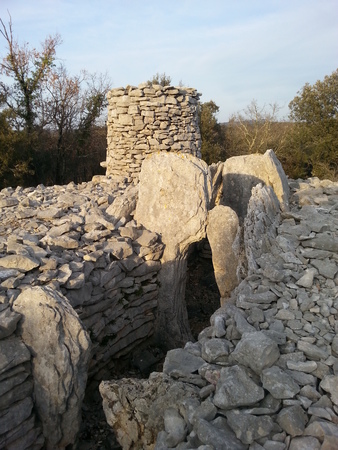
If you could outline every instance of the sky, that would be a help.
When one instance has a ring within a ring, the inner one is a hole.
[[[0,0],[0,17],[7,25],[11,14],[13,33],[18,41],[39,49],[47,36],[59,33],[63,42],[57,49],[57,57],[64,64],[71,75],[78,75],[83,68],[92,73],[107,73],[112,81],[111,88],[130,85],[137,85],[150,79],[157,73],[164,73],[171,77],[173,85],[182,84],[194,88],[202,94],[201,102],[213,100],[219,107],[218,122],[227,122],[233,113],[241,112],[255,99],[261,108],[277,102],[280,108],[280,118],[286,118],[289,112],[288,105],[306,83],[313,84],[338,69],[338,0],[172,0],[168,1],[150,0]],[[0,39],[0,56],[6,56],[5,41]]]

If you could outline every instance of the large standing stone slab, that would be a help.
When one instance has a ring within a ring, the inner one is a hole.
[[[46,450],[64,449],[68,446],[75,444],[80,427],[81,419],[81,407],[87,380],[87,370],[90,354],[90,340],[77,315],[65,297],[48,287],[31,287],[26,289],[18,296],[13,305],[13,309],[21,314],[23,318],[20,324],[22,340],[32,352],[32,367],[34,382],[35,405],[43,427],[43,433],[46,439]]]
[[[238,279],[237,272],[239,257],[239,223],[237,215],[232,209],[226,206],[218,205],[211,210],[208,215],[207,235],[212,253],[212,259],[216,281],[222,298],[228,297],[231,292],[238,284]]]
[[[237,156],[227,159],[224,164],[223,169],[223,194],[224,204],[234,209],[241,220],[245,218],[247,211],[247,207],[251,194],[252,188],[258,184],[263,183],[268,186],[272,187],[281,205],[281,209],[288,209],[288,199],[289,191],[287,178],[281,165],[276,156],[272,150],[268,150],[264,155],[256,154]]]
[[[190,245],[205,237],[206,223],[209,203],[211,195],[211,182],[207,164],[203,161],[188,154],[179,154],[161,152],[154,153],[143,162],[139,184],[139,196],[134,218],[146,228],[161,235],[165,247],[161,262],[162,266],[159,276],[160,285],[157,324],[157,335],[163,344],[169,348],[182,345],[191,338],[184,298],[185,292],[187,261],[187,253]]]

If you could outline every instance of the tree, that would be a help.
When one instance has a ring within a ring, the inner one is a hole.
[[[289,104],[290,112],[290,118],[295,124],[294,128],[289,140],[290,148],[297,157],[300,166],[299,176],[317,176],[321,178],[329,178],[334,180],[338,180],[338,69],[329,76],[325,76],[323,81],[318,80],[313,86],[307,83],[303,87]]]
[[[286,122],[280,122],[278,119],[278,114],[281,108],[275,103],[268,106],[259,107],[257,100],[253,100],[243,112],[239,112],[232,115],[226,129],[227,143],[228,154],[232,156],[241,154],[262,153],[269,149],[273,149],[277,156],[281,155],[285,148],[288,125]]]
[[[40,122],[56,137],[51,142],[50,152],[54,155],[52,164],[54,171],[54,177],[55,183],[60,184],[66,182],[72,172],[75,177],[80,168],[80,159],[89,156],[93,156],[93,152],[91,136],[97,126],[97,121],[101,118],[102,112],[107,104],[106,95],[109,89],[110,81],[106,75],[91,75],[84,71],[78,76],[70,76],[64,66],[60,66],[53,69],[45,80],[39,102],[39,112]],[[90,164],[87,158],[86,164]]]
[[[34,123],[36,117],[34,103],[38,91],[53,65],[55,60],[56,48],[61,42],[61,37],[57,34],[53,37],[46,38],[42,45],[42,49],[38,52],[35,48],[30,49],[27,43],[21,46],[13,36],[11,17],[8,26],[8,28],[0,18],[0,33],[3,37],[7,45],[8,54],[4,57],[0,63],[0,74],[10,77],[14,81],[14,85],[8,85],[1,81],[0,88],[1,95],[8,108],[14,112],[18,120],[18,128],[24,127],[29,134],[33,133]]]
[[[148,85],[152,85],[154,84],[164,86],[170,86],[171,84],[171,77],[166,75],[165,72],[161,74],[157,72],[152,78],[152,79],[147,81]]]
[[[84,71],[78,76],[70,76],[62,64],[56,65],[56,48],[62,40],[59,35],[45,39],[40,51],[29,48],[28,43],[20,46],[18,42],[13,36],[11,18],[7,27],[0,18],[0,32],[6,43],[8,52],[0,62],[0,127],[2,146],[0,153],[0,160],[3,164],[0,174],[6,184],[13,178],[24,185],[29,185],[43,182],[49,184],[85,181],[96,173],[101,173],[100,162],[105,159],[106,137],[105,123],[102,119],[102,113],[107,104],[106,96],[111,82],[106,75],[90,74]]]
[[[217,161],[225,160],[226,154],[225,155],[224,134],[221,125],[219,124],[216,116],[219,111],[219,108],[212,99],[211,101],[199,104],[199,122],[202,142],[201,147],[202,159],[209,164],[219,162]]]

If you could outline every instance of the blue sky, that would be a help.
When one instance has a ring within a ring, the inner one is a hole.
[[[70,73],[76,75],[82,69],[99,73],[108,72],[113,87],[136,85],[149,79],[157,72],[171,76],[173,85],[177,85],[180,81],[202,93],[201,102],[212,100],[221,108],[218,117],[219,122],[227,121],[231,114],[242,110],[255,98],[260,106],[276,102],[282,107],[281,114],[285,117],[288,113],[288,104],[306,82],[313,83],[336,70],[338,66],[338,0],[172,0],[168,2],[149,0],[0,0],[0,16],[7,24],[9,11],[12,18],[14,35],[21,43],[26,42],[38,48],[41,42],[49,35],[59,33],[63,41],[56,54],[64,63]],[[4,41],[0,41],[0,57],[5,54]]]

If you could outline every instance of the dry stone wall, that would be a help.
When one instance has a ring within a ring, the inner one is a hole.
[[[188,153],[201,158],[201,141],[198,120],[197,108],[200,95],[195,89],[169,86],[151,85],[144,83],[136,87],[130,86],[113,89],[108,94],[108,116],[107,159],[102,165],[106,167],[106,175],[120,182],[137,183],[142,163],[146,155],[158,151],[167,151]]]
[[[127,354],[136,346],[147,340],[153,334],[158,292],[157,275],[161,265],[160,260],[163,246],[158,235],[139,226],[132,220],[111,215],[114,210],[117,215],[119,208],[114,205],[120,203],[120,209],[126,208],[116,184],[103,176],[95,181],[76,185],[46,187],[42,185],[35,188],[7,188],[0,191],[0,448],[12,449],[31,448],[41,448],[45,445],[40,423],[35,414],[33,384],[38,358],[44,360],[42,353],[53,347],[51,354],[63,354],[62,373],[74,374],[77,379],[85,378],[102,380],[106,372],[112,368],[120,356]],[[75,361],[89,359],[79,352],[84,345],[84,338],[76,349],[76,339],[73,335],[75,316],[79,319],[92,343],[89,368],[82,365],[79,372],[74,371]],[[47,440],[47,448],[64,448],[75,440],[75,430],[68,439],[66,430],[62,429],[51,441],[51,432],[44,433]],[[51,323],[61,330],[54,343],[48,339],[40,339],[39,355],[34,355],[34,346],[39,335],[48,334]],[[65,394],[66,381],[62,379],[62,384],[56,395],[59,411],[70,411]],[[32,332],[29,342],[24,335],[24,323],[29,325],[26,329]],[[74,391],[73,380],[67,380],[70,392]],[[64,326],[57,325],[65,312]],[[74,419],[62,421],[75,427]],[[44,323],[43,318],[50,314],[50,323]],[[35,314],[30,314],[35,307]],[[42,429],[47,429],[44,422]],[[48,314],[42,311],[43,306]]]

